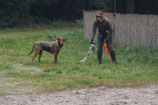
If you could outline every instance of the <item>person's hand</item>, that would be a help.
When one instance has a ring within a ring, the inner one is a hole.
[[[92,44],[94,44],[94,40],[92,38],[91,43]]]
[[[105,39],[104,42],[105,43],[109,40]]]

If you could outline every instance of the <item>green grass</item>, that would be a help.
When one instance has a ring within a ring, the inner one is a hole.
[[[119,48],[118,46],[114,44],[118,65],[111,64],[108,60],[107,55],[103,54],[103,65],[97,65],[97,55],[94,51],[86,61],[86,62],[79,65],[74,66],[71,64],[79,61],[84,58],[87,53],[89,49],[90,43],[89,41],[84,39],[83,34],[83,29],[78,27],[63,27],[61,28],[38,28],[10,29],[0,30],[0,75],[2,78],[0,81],[0,95],[15,94],[14,92],[8,92],[8,90],[12,91],[16,88],[17,90],[24,86],[28,91],[24,91],[23,93],[37,92],[52,91],[68,89],[77,88],[81,88],[93,86],[98,86],[103,85],[115,87],[125,87],[129,86],[132,87],[151,84],[157,83],[158,79],[158,50],[157,48],[134,46],[131,45]],[[33,54],[29,56],[26,56],[30,51],[34,42],[41,40],[49,41],[56,40],[56,38],[61,36],[67,38],[67,40],[60,52],[58,58],[58,64],[56,65],[52,63],[50,64],[48,63],[51,58],[52,60],[52,55],[44,51],[41,58],[42,64],[38,63],[36,57],[34,66],[31,61]],[[54,36],[54,39],[50,39],[49,36],[50,35]],[[36,68],[42,71],[35,70]],[[22,67],[18,66],[20,63]]]

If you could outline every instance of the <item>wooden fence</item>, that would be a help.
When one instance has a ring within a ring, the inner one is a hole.
[[[115,16],[111,13],[104,13],[104,17],[105,15],[108,19],[109,18],[113,25],[114,30],[113,39],[114,39],[113,42],[119,45],[126,45],[130,44],[135,45],[147,46],[158,47],[158,16],[156,15],[147,15],[129,14],[116,14]],[[84,11],[84,37],[89,40],[91,39],[92,32],[93,22],[95,19],[95,11]],[[95,41],[97,38],[96,36]]]

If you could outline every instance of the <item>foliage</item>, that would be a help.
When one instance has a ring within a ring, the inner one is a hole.
[[[10,27],[21,26],[30,26],[34,23],[43,23],[46,19],[47,21],[66,20],[74,20],[82,18],[82,14],[84,9],[91,10],[99,9],[103,9],[107,7],[108,6],[105,6],[110,4],[109,0],[76,0],[78,1],[72,0],[1,0],[0,3],[0,28]]]

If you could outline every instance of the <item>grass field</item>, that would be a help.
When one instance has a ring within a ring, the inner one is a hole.
[[[83,29],[78,27],[70,27],[64,28],[36,28],[28,29],[30,28],[18,29],[8,29],[0,30],[0,85],[0,95],[15,94],[55,91],[60,90],[76,88],[81,88],[93,86],[97,86],[104,85],[112,87],[132,87],[157,83],[158,79],[158,49],[147,47],[131,46],[119,47],[115,44],[114,47],[118,63],[118,65],[111,64],[108,60],[107,56],[104,53],[103,58],[102,65],[97,65],[97,56],[96,51],[92,53],[85,63],[78,65],[74,66],[71,64],[79,61],[84,58],[87,53],[89,49],[90,43],[89,41],[83,38]],[[58,64],[48,63],[51,58],[52,60],[52,55],[44,51],[41,58],[42,64],[38,63],[37,59],[36,57],[34,65],[31,60],[33,55],[26,56],[30,51],[34,42],[41,40],[49,41],[56,40],[56,38],[61,36],[67,38],[67,40],[60,52],[58,58]],[[50,35],[54,36],[54,40],[49,37]],[[97,45],[96,48],[97,51]]]

